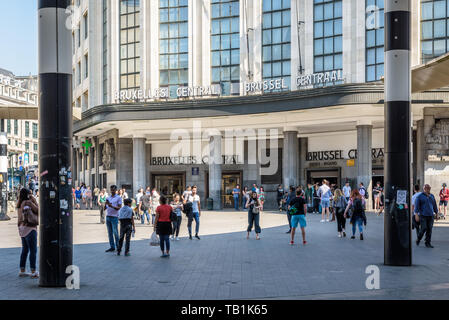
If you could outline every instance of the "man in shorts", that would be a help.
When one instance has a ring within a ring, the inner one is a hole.
[[[442,188],[440,191],[439,195],[440,199],[439,204],[439,212],[443,214],[443,219],[445,219],[446,215],[449,198],[449,190],[447,187],[446,183],[443,183]],[[437,220],[440,218],[437,214]]]
[[[306,238],[305,229],[307,225],[306,221],[307,205],[306,201],[302,196],[302,189],[298,188],[296,191],[296,197],[289,202],[288,211],[291,216],[291,225],[292,229],[291,236],[291,240],[290,244],[294,246],[294,239],[297,227],[299,223],[302,233],[303,243],[305,246],[307,243]]]
[[[322,214],[322,218],[321,222],[329,222],[329,218],[330,198],[332,195],[329,185],[329,183],[327,180],[323,180],[322,185],[319,189],[318,192],[318,196],[319,196],[321,200]],[[325,219],[326,216],[326,221]]]

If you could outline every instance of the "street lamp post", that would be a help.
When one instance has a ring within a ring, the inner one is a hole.
[[[385,265],[402,266],[410,266],[412,262],[411,239],[411,216],[410,212],[411,184],[410,166],[411,162],[411,80],[410,57],[410,26],[411,22],[410,11],[410,0],[386,0],[385,5],[385,203],[386,207],[384,221],[384,261]]]
[[[71,83],[72,79],[71,30],[66,24],[71,19],[66,10],[71,3],[71,0],[38,0],[38,7],[39,97],[39,169],[40,175],[39,182],[40,232],[40,287],[64,287],[67,276],[66,271],[71,269],[73,257],[73,215],[71,181],[72,117],[71,106],[72,94]]]

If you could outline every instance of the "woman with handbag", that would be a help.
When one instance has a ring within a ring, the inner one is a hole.
[[[256,240],[260,240],[259,234],[261,233],[261,230],[259,222],[260,222],[260,211],[261,205],[258,196],[257,192],[253,192],[248,200],[246,204],[246,206],[248,209],[248,221],[249,223],[247,231],[247,239],[249,239],[253,226],[255,223]]]
[[[29,255],[31,274],[30,273],[31,278],[38,278],[39,274],[36,270],[37,242],[37,227],[39,223],[38,213],[39,211],[39,206],[35,198],[30,195],[30,191],[24,188],[20,190],[18,204],[17,202],[18,222],[18,228],[22,243],[22,251],[20,259],[20,268],[19,277],[29,276],[26,272],[26,261],[29,253]]]

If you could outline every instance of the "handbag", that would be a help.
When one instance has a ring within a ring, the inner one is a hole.
[[[35,227],[39,225],[39,218],[37,214],[35,214],[29,206],[24,206],[22,212],[25,225],[29,227]]]

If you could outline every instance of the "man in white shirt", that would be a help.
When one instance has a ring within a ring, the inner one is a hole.
[[[343,188],[343,192],[347,202],[349,201],[350,195],[352,190],[351,189],[349,182],[346,182],[345,186]]]
[[[195,238],[196,238],[200,241],[199,232],[200,223],[201,211],[201,207],[200,198],[198,194],[197,193],[197,188],[195,185],[192,189],[192,194],[189,196],[187,201],[192,203],[192,213],[193,213],[188,219],[188,225],[189,237],[191,241],[192,239],[192,225],[193,219],[194,219],[196,223],[196,227],[195,229],[196,233]]]
[[[329,222],[329,214],[330,202],[330,198],[332,194],[328,185],[330,183],[326,180],[323,180],[322,185],[318,190],[318,195],[321,199],[322,213],[322,218],[321,222]],[[325,216],[327,213],[327,217],[325,221]]]

